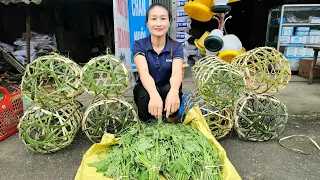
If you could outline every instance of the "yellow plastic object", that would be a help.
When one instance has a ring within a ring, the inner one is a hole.
[[[210,32],[206,31],[200,38],[201,39],[195,39],[194,43],[196,47],[200,50],[202,54],[206,54],[204,43],[205,39],[210,35]]]
[[[212,7],[214,4],[214,0],[194,0],[194,2],[200,3],[208,7]]]
[[[225,61],[229,63],[230,63],[233,58],[241,54],[237,51],[235,50],[225,50],[221,52],[218,54],[218,58],[219,57]]]
[[[190,125],[194,128],[200,131],[208,138],[210,142],[217,150],[220,155],[221,160],[223,164],[222,170],[221,172],[224,180],[241,180],[240,176],[232,164],[229,160],[224,149],[214,137],[211,133],[209,127],[198,106],[196,106],[190,109],[185,119],[184,124]],[[104,177],[102,173],[96,172],[96,168],[87,166],[89,165],[86,164],[98,161],[100,157],[106,157],[106,151],[110,146],[115,145],[120,141],[111,134],[105,134],[102,139],[100,143],[92,145],[90,149],[84,154],[80,167],[79,167],[76,175],[75,180],[86,180],[90,179],[99,180],[111,180],[113,179]],[[163,177],[159,179],[165,180],[165,178]]]
[[[228,3],[231,3],[241,1],[239,0],[229,0]]]
[[[185,2],[184,10],[188,16],[189,16],[194,19],[202,22],[206,22],[211,20],[214,14],[211,10],[211,8],[213,5],[213,0],[193,0],[195,1],[190,1],[186,3]]]
[[[246,50],[243,46],[240,52],[240,54],[242,54],[246,52]]]

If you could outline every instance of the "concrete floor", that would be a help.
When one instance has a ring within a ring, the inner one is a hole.
[[[320,82],[318,81],[311,85],[308,85],[306,79],[293,76],[292,80],[286,88],[276,94],[276,97],[284,103],[287,107],[290,115],[286,127],[279,138],[265,142],[250,142],[239,139],[234,131],[231,132],[225,137],[219,141],[225,149],[230,160],[244,180],[315,180],[320,179],[320,153],[312,143],[303,139],[286,141],[285,143],[293,147],[299,148],[312,154],[306,155],[290,151],[280,146],[278,140],[283,137],[296,134],[303,134],[311,137],[320,144],[320,107]],[[22,141],[18,139],[18,135],[16,134],[3,141],[0,142],[0,180],[7,180],[70,180],[74,178],[81,161],[83,155],[92,144],[86,137],[83,132],[79,132],[74,141],[70,146],[55,153],[42,155],[38,154],[26,149]],[[185,80],[182,91],[187,92],[195,88],[191,77],[190,70],[187,70]],[[78,98],[87,106],[92,97],[85,94]],[[132,90],[129,90],[124,94],[128,101],[132,101]]]

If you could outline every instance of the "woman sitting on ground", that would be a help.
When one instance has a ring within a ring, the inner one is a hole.
[[[180,106],[182,94],[182,75],[183,57],[184,57],[182,45],[178,42],[172,40],[167,34],[170,26],[171,17],[167,8],[160,4],[152,4],[149,9],[146,16],[146,20],[147,26],[150,32],[150,36],[139,40],[135,41],[132,48],[132,52],[135,64],[138,70],[139,76],[133,91],[135,102],[138,108],[138,113],[139,117],[143,122],[153,118],[160,120],[165,117],[168,122],[173,122],[178,113]]]

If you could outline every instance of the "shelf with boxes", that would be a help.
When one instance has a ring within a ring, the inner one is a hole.
[[[282,26],[318,26],[316,25],[320,26],[320,23],[283,23]]]
[[[284,54],[290,63],[292,71],[298,71],[299,69],[299,60],[302,58],[312,58],[314,53],[313,49],[311,48],[305,48],[306,45],[320,45],[320,30],[319,28],[318,30],[316,25],[311,25],[310,23],[310,26],[290,26],[282,27],[281,32],[279,47],[279,50],[284,53]]]
[[[282,27],[280,39],[280,45],[278,46],[284,46],[284,44],[320,44],[320,30],[316,27],[311,28],[310,26],[298,26],[296,27],[290,26],[286,27]]]
[[[310,45],[315,46],[320,45],[320,4],[289,4],[273,8],[269,11],[268,22],[265,45],[270,46],[275,48],[279,51],[284,54],[290,63],[292,71],[299,71],[299,62],[301,58],[312,58],[314,53],[313,49],[307,48],[304,46]]]

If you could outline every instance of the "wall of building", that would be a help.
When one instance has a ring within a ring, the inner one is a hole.
[[[31,10],[31,30],[37,32],[47,34],[55,34],[57,40],[58,48],[61,53],[68,54],[75,62],[84,63],[94,56],[100,53],[92,53],[93,47],[98,46],[100,51],[105,51],[106,47],[110,47],[114,51],[114,40],[113,17],[113,13],[112,4],[100,2],[77,2],[72,3],[62,3],[52,4],[45,3],[38,5],[27,5]],[[0,4],[0,41],[11,44],[25,32],[26,6],[25,4],[13,4],[7,5]]]

